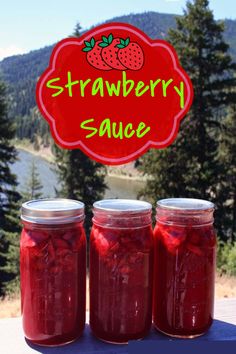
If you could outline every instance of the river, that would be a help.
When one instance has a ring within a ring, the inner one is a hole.
[[[29,178],[29,174],[33,159],[35,162],[36,167],[39,175],[40,181],[43,187],[42,193],[44,197],[55,197],[56,194],[55,189],[59,190],[60,186],[58,182],[56,173],[55,166],[51,164],[44,159],[22,150],[18,150],[18,160],[12,165],[11,169],[13,173],[17,175],[18,185],[18,191],[25,191],[27,182]],[[117,177],[113,177],[107,176],[106,181],[108,188],[105,194],[105,198],[136,198],[139,191],[143,186],[143,182],[139,181],[135,181],[128,179],[122,179]]]

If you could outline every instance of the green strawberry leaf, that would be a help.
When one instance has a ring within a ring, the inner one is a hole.
[[[84,41],[84,42],[86,46],[87,47],[91,47],[91,46],[90,42],[86,41]]]
[[[120,39],[120,43],[123,45],[125,45],[125,41],[122,39]]]
[[[102,36],[102,38],[103,42],[108,43],[109,42],[107,38],[104,36]]]
[[[103,48],[108,46],[110,44],[102,42],[98,44],[100,45],[99,46]]]
[[[95,45],[95,40],[93,36],[91,39],[91,43],[90,41],[91,45],[92,49]]]
[[[113,40],[113,37],[112,32],[108,37],[108,43],[111,44]]]
[[[121,49],[126,47],[122,44],[118,44],[115,46]]]
[[[125,44],[127,47],[130,42],[130,38],[129,37],[125,40]]]
[[[90,47],[84,47],[82,50],[82,51],[87,52],[91,51],[92,48]]]

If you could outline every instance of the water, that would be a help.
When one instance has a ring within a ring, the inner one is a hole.
[[[35,161],[36,168],[39,175],[40,181],[43,186],[42,192],[44,197],[55,197],[56,194],[55,189],[60,189],[60,186],[58,182],[55,167],[54,165],[49,163],[44,159],[22,150],[18,150],[18,161],[13,164],[11,168],[13,173],[17,174],[18,183],[19,183],[18,187],[19,191],[26,191],[26,187],[33,160]],[[124,179],[119,178],[115,177],[107,177],[106,180],[108,187],[106,191],[105,198],[136,198],[139,191],[143,186],[143,182]]]
[[[123,198],[128,199],[128,198],[132,199],[136,199],[137,197],[138,192],[143,188],[144,184],[143,182],[130,180],[128,179],[123,179],[115,177],[110,177],[110,176],[106,178],[107,184],[109,189],[106,192],[105,197],[110,198]]]
[[[32,154],[28,152],[22,150],[18,150],[18,160],[12,165],[11,169],[13,173],[17,175],[17,179],[19,184],[18,187],[19,191],[26,191],[26,186],[29,179],[29,175],[31,170],[32,162],[35,161],[35,166],[36,166],[40,181],[43,187],[42,193],[44,197],[55,197],[55,187],[58,188],[58,183],[56,174],[54,166],[46,161],[46,160]]]

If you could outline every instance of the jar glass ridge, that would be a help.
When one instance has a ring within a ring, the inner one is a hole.
[[[201,226],[214,223],[213,215],[214,209],[214,204],[210,202],[204,200],[187,198],[171,198],[169,199],[164,199],[157,202],[156,215],[156,221],[160,223],[171,224],[194,227],[195,226]]]

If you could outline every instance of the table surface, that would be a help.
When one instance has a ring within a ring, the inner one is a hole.
[[[38,353],[47,354],[63,354],[88,353],[98,354],[103,353],[107,354],[124,353],[128,353],[128,345],[114,345],[105,343],[98,340],[90,333],[89,325],[86,326],[83,336],[75,342],[64,346],[51,348],[38,346],[27,343],[24,337],[21,324],[21,318],[11,318],[7,319],[0,319],[0,354],[34,354]],[[208,333],[203,336],[199,337],[202,340],[207,340],[211,341],[218,340],[227,341],[232,340],[236,340],[236,298],[229,299],[216,300],[215,305],[215,319]],[[170,338],[159,333],[153,329],[152,329],[149,335],[143,340],[170,340]]]

